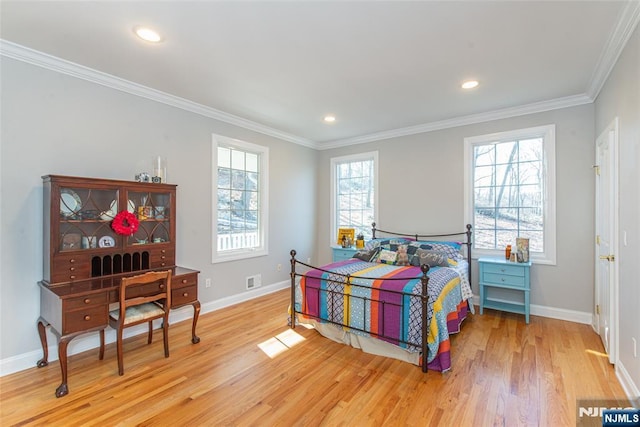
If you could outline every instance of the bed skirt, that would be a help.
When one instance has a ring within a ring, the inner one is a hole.
[[[347,331],[341,326],[329,323],[324,323],[298,315],[300,319],[298,323],[303,323],[311,325],[323,336],[341,344],[346,344],[359,349],[367,353],[392,358],[420,366],[422,363],[421,354],[418,352],[411,352],[396,345],[369,336],[365,336]],[[428,369],[441,372],[445,372],[451,369],[451,349],[450,340],[448,339],[440,343],[438,353],[434,359],[428,363]],[[467,301],[463,301],[457,306],[457,311],[449,314],[447,318],[447,328],[450,335],[459,332],[462,322],[465,320],[469,310]]]

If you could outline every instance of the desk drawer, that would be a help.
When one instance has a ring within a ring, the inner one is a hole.
[[[175,257],[173,249],[154,249],[150,254],[150,268],[155,269],[166,267],[172,267],[175,263]]]
[[[90,267],[91,265],[89,257],[83,254],[77,254],[73,255],[57,255],[55,258],[55,264],[56,268],[51,272],[51,282],[54,283],[66,282],[82,280],[91,278],[91,274]]]
[[[94,328],[107,325],[108,307],[105,303],[105,305],[87,307],[87,308],[74,311],[65,312],[63,319],[63,329],[62,334],[67,334],[75,332],[85,331]]]
[[[91,307],[104,305],[108,304],[108,300],[106,291],[101,293],[88,295],[70,298],[65,301],[65,310],[71,310],[78,309],[84,307]]]
[[[192,303],[197,300],[197,285],[192,285],[183,287],[176,289],[172,289],[172,298],[171,302],[172,308],[178,307],[183,305]]]

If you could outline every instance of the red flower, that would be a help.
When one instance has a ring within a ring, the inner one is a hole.
[[[119,235],[130,236],[134,234],[138,230],[139,224],[138,220],[134,214],[125,210],[118,213],[114,218],[111,224],[112,229]]]

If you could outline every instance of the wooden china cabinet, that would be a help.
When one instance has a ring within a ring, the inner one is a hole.
[[[47,366],[48,362],[46,327],[49,326],[58,339],[58,350],[63,382],[56,391],[56,397],[68,394],[67,377],[67,347],[69,342],[78,335],[107,328],[109,304],[118,301],[120,278],[154,270],[172,270],[172,309],[191,304],[194,309],[192,328],[192,342],[197,344],[196,326],[201,306],[197,298],[197,271],[175,265],[176,229],[176,185],[166,184],[48,175],[43,177],[44,185],[44,279],[39,283],[41,291],[41,314],[37,324],[44,355],[37,367]],[[116,233],[118,223],[126,227],[131,224],[121,218],[134,217],[132,229],[137,225],[137,230],[130,235]]]

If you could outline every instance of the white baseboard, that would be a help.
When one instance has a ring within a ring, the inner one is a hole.
[[[592,313],[578,311],[545,306],[530,304],[530,314],[533,315],[578,323],[593,325],[593,317]],[[473,299],[475,305],[479,305],[480,297],[474,294]]]
[[[635,404],[640,404],[640,391],[639,386],[635,384],[633,380],[624,366],[619,360],[615,365],[615,369],[616,375],[627,396],[631,402],[635,402]]]
[[[236,295],[207,303],[201,306],[201,314],[211,312],[281,290],[290,287],[290,280],[262,287]],[[35,367],[37,363],[43,356],[42,350],[39,349],[0,360],[0,377]],[[95,333],[77,337],[69,343],[67,350],[69,356],[100,347],[99,335]],[[193,316],[193,308],[189,306],[170,311],[170,325],[183,321],[191,320]],[[48,362],[50,363],[58,360],[58,349],[56,337],[51,333],[47,331],[47,339],[49,343],[55,343],[48,346]],[[125,330],[125,338],[141,334],[147,333],[147,325],[140,325]],[[105,335],[105,343],[115,342],[115,330],[107,327]],[[286,308],[283,308],[283,316],[286,312]],[[96,350],[96,359],[99,354]]]

